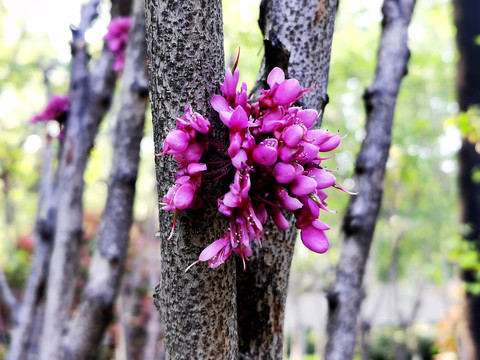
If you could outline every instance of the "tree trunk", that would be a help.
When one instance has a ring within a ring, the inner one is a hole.
[[[132,28],[130,32],[122,80],[121,106],[115,132],[114,150],[107,202],[100,226],[98,243],[90,268],[89,276],[73,323],[67,337],[63,343],[62,359],[90,359],[96,356],[105,330],[112,318],[114,302],[118,294],[125,263],[132,217],[136,181],[138,172],[140,143],[142,139],[146,108],[148,99],[148,82],[146,70],[146,49],[144,15],[144,0],[134,0]]]
[[[55,179],[56,169],[54,165],[54,150],[51,145],[45,151],[43,162],[43,168],[40,180],[40,195],[34,232],[35,252],[32,268],[18,312],[18,320],[11,332],[11,345],[7,356],[7,360],[25,359],[29,350],[33,344],[31,333],[35,323],[37,308],[43,304],[45,284],[51,252],[53,244],[53,236],[55,229],[56,214]]]
[[[471,107],[480,105],[480,47],[474,41],[480,34],[480,2],[472,0],[455,0],[454,3],[457,44],[459,55],[457,82],[457,98],[461,112],[466,112]],[[473,244],[480,255],[480,183],[474,181],[473,176],[474,171],[480,169],[480,154],[478,150],[479,143],[475,144],[464,138],[459,153],[459,176],[461,219],[464,226],[462,237],[467,241]],[[480,296],[467,291],[466,300],[466,315],[473,344],[475,356],[472,353],[472,359],[480,359]],[[462,275],[466,282],[478,282],[474,271],[465,268]]]
[[[173,239],[167,240],[172,224],[172,214],[163,211],[159,214],[161,245],[161,281],[156,293],[165,333],[165,348],[167,359],[236,359],[238,355],[235,276],[234,261],[228,261],[216,270],[212,270],[205,263],[196,265],[188,272],[184,272],[188,265],[194,262],[205,247],[222,236],[228,228],[228,219],[218,212],[216,199],[229,188],[223,181],[203,187],[204,207],[199,211],[184,211],[179,217]],[[147,41],[149,64],[149,74],[155,146],[157,152],[161,152],[162,143],[170,129],[174,128],[175,118],[180,117],[188,104],[192,105],[193,110],[206,115],[212,124],[212,136],[226,142],[228,138],[227,128],[220,122],[210,105],[210,98],[219,91],[219,80],[223,79],[224,67],[222,16],[221,0],[193,0],[189,2],[146,0]],[[173,174],[177,166],[169,155],[157,158],[156,171],[158,196],[161,201],[173,181]]]
[[[382,31],[375,80],[372,86],[366,90],[364,97],[367,112],[366,135],[357,158],[355,173],[355,181],[358,194],[351,199],[343,222],[343,240],[340,259],[337,268],[335,282],[328,295],[329,315],[327,330],[329,338],[326,349],[326,360],[341,360],[352,359],[356,337],[356,326],[362,295],[362,283],[369,251],[381,202],[384,175],[391,139],[391,131],[396,100],[402,78],[406,74],[409,51],[407,45],[407,31],[415,1],[411,0],[385,0],[382,9],[383,14]]]
[[[279,0],[261,0],[259,24],[263,34],[265,52],[257,83],[252,93],[258,93],[260,89],[266,88],[266,76],[276,66],[283,68],[287,76],[297,78],[304,89],[317,83],[299,102],[300,107],[316,109],[320,114],[328,102],[327,87],[332,39],[337,2],[333,0],[297,0],[293,1]],[[253,254],[245,272],[241,261],[237,261],[238,325],[240,354],[243,359],[278,359],[282,358],[283,340],[283,325],[290,268],[298,230],[293,225],[293,215],[290,219],[291,228],[286,231],[278,231],[270,220],[265,226],[263,248],[253,247]],[[322,113],[316,126],[321,124]]]
[[[74,294],[80,244],[82,238],[82,200],[84,185],[83,176],[98,127],[110,104],[115,82],[115,74],[113,70],[113,57],[109,50],[105,47],[92,73],[88,69],[89,56],[87,52],[84,35],[91,22],[97,15],[98,0],[94,0],[83,6],[81,23],[77,29],[73,29],[71,79],[69,96],[71,103],[67,124],[66,137],[58,174],[58,208],[54,247],[50,264],[47,285],[47,298],[40,350],[40,360],[58,359],[62,336],[66,333]]]

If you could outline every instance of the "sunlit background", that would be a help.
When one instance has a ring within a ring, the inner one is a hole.
[[[456,153],[460,146],[460,134],[454,120],[458,110],[454,92],[457,55],[455,50],[452,3],[442,0],[424,0],[418,2],[409,32],[409,43],[412,55],[400,92],[394,121],[393,140],[388,163],[383,202],[369,261],[366,279],[366,297],[361,315],[363,326],[359,336],[367,335],[372,359],[394,359],[394,344],[403,344],[412,356],[416,354],[428,359],[435,353],[454,355],[458,351],[454,339],[462,335],[464,324],[461,308],[464,290],[457,278],[458,264],[466,259],[458,238],[457,177]],[[58,146],[55,139],[47,145],[46,133],[55,134],[59,129],[41,124],[29,125],[28,121],[43,108],[51,94],[66,92],[68,88],[71,32],[68,27],[79,22],[81,1],[47,0],[43,1],[1,0],[0,5],[0,214],[0,263],[16,293],[20,295],[30,268],[33,251],[32,231],[35,219],[42,154],[46,146]],[[337,175],[347,189],[356,189],[352,176],[355,158],[364,135],[365,116],[362,99],[363,92],[373,81],[381,18],[381,1],[341,0],[335,26],[328,93],[330,97],[322,127],[348,135],[329,167],[338,168]],[[286,323],[285,355],[293,359],[320,359],[325,344],[326,306],[325,294],[334,279],[335,264],[339,256],[340,226],[349,196],[344,193],[329,191],[330,208],[337,209],[339,214],[326,214],[323,219],[333,227],[329,232],[331,249],[324,255],[312,254],[300,242],[296,248],[291,277]],[[141,336],[155,311],[151,303],[152,286],[158,273],[159,263],[151,264],[154,268],[146,279],[136,282],[142,269],[138,260],[148,244],[155,246],[156,202],[151,122],[149,117],[141,149],[142,158],[135,205],[135,219],[126,284],[137,287],[138,300],[133,300],[127,317],[119,319]],[[226,62],[230,64],[241,46],[240,70],[242,79],[252,88],[263,52],[261,35],[257,24],[259,0],[229,0],[223,2]],[[85,274],[96,238],[96,230],[107,195],[107,181],[112,152],[110,132],[116,115],[112,111],[102,124],[85,176],[85,252],[82,257],[82,267]],[[101,4],[101,15],[86,36],[94,58],[99,53],[109,20],[107,1]],[[0,360],[8,344],[0,305]],[[118,98],[112,108],[118,110]]]

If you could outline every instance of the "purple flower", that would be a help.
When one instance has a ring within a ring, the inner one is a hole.
[[[130,29],[131,25],[131,19],[128,17],[117,17],[111,21],[108,27],[108,31],[104,38],[110,51],[114,54],[114,70],[118,71],[122,70],[124,65],[125,53]]]
[[[239,254],[244,263],[252,253],[252,242],[257,240],[261,247],[263,236],[263,226],[269,216],[280,231],[290,227],[284,211],[293,213],[296,218],[295,226],[301,230],[301,238],[306,247],[319,254],[328,250],[328,240],[324,232],[330,228],[318,219],[323,211],[336,212],[329,209],[326,200],[328,195],[324,190],[332,187],[345,191],[336,182],[335,176],[320,165],[327,158],[321,154],[335,149],[343,138],[324,130],[311,129],[318,117],[317,110],[292,107],[293,103],[302,97],[311,88],[303,90],[296,79],[285,79],[285,73],[279,68],[274,68],[266,80],[270,88],[262,91],[257,103],[248,99],[247,85],[243,82],[238,92],[239,70],[227,70],[221,88],[222,95],[213,95],[211,105],[229,131],[229,143],[225,144],[211,137],[209,120],[187,107],[183,116],[177,120],[177,126],[165,139],[162,155],[169,153],[180,163],[175,178],[175,184],[162,200],[163,210],[174,211],[174,224],[177,217],[183,210],[201,208],[200,192],[203,181],[215,181],[234,172],[233,180],[227,192],[217,200],[219,212],[230,218],[230,227],[223,237],[215,241],[202,252],[196,262],[207,261],[210,267],[215,268],[225,261],[232,252]],[[201,162],[204,153],[212,149],[224,159],[205,164]]]
[[[272,173],[273,177],[274,176],[278,183],[283,184],[287,184],[293,181],[297,176],[297,174],[294,166],[290,163],[278,162],[274,167]]]
[[[312,224],[301,229],[301,237],[302,241],[307,248],[312,251],[318,253],[323,253],[327,251],[329,246],[328,238],[326,236],[324,231],[330,228],[318,220],[315,220]]]
[[[277,160],[277,155],[278,141],[275,139],[266,139],[259,144],[257,146],[253,151],[253,157],[255,161],[259,164],[267,166],[274,165]]]
[[[286,106],[294,102],[300,93],[301,89],[299,82],[295,79],[289,79],[281,83],[280,83],[273,96],[273,100],[275,104],[280,105]]]
[[[282,134],[282,138],[286,144],[290,147],[294,147],[297,146],[302,139],[304,135],[304,129],[299,125],[291,125],[293,126],[285,127]]]
[[[65,139],[65,123],[67,119],[70,108],[70,100],[68,96],[54,95],[50,100],[45,109],[40,113],[34,116],[28,123],[33,124],[40,122],[54,121],[58,122],[60,128],[57,137],[61,141]],[[50,139],[49,134],[46,138]]]
[[[167,136],[165,140],[163,145],[163,149],[164,153],[173,154],[179,154],[185,151],[188,145],[190,139],[189,134],[182,130],[172,130]]]
[[[289,185],[290,190],[294,195],[299,196],[303,196],[311,194],[316,188],[317,184],[315,180],[310,177],[303,175],[302,175],[298,177]]]
[[[45,109],[40,113],[35,116],[28,122],[32,124],[42,121],[47,122],[45,121],[56,120],[60,125],[64,123],[68,114],[70,107],[70,100],[68,96],[54,95],[50,100]]]
[[[227,69],[225,73],[225,76],[224,83],[220,85],[221,90],[223,94],[227,100],[228,101],[234,100],[236,96],[236,90],[238,83],[240,74],[238,68],[232,75],[231,71]]]

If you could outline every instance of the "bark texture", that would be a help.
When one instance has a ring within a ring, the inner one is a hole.
[[[297,78],[304,89],[316,83],[316,86],[296,104],[305,108],[313,108],[321,113],[328,102],[327,87],[334,22],[337,5],[337,0],[261,0],[259,24],[264,36],[265,53],[254,92],[258,93],[261,88],[268,88],[266,77],[271,70],[277,66],[283,69],[288,77]],[[237,262],[238,324],[240,356],[244,359],[278,359],[282,358],[283,342],[283,326],[290,267],[293,255],[297,232],[291,215],[290,220],[291,228],[285,232],[279,231],[270,221],[264,228],[265,240],[262,249],[253,248],[253,254],[245,272],[241,260]],[[321,126],[321,116],[316,126]]]
[[[356,324],[363,292],[362,287],[363,277],[382,197],[385,168],[391,141],[391,133],[395,104],[401,81],[407,70],[407,64],[410,54],[407,45],[408,36],[407,31],[416,0],[385,0],[382,9],[383,15],[382,30],[375,79],[373,85],[365,91],[364,97],[367,115],[366,126],[366,135],[357,158],[355,170],[355,182],[358,195],[352,197],[345,216],[342,230],[343,236],[340,259],[337,266],[335,283],[328,294],[329,314],[327,330],[329,339],[326,348],[325,359],[330,360],[341,360],[352,359],[356,337]]]
[[[18,318],[14,328],[11,330],[11,344],[6,360],[25,359],[29,350],[35,345],[32,336],[32,331],[38,308],[43,306],[45,287],[49,261],[53,244],[53,236],[55,227],[56,215],[55,177],[56,169],[54,165],[55,152],[51,145],[45,151],[39,191],[40,195],[34,232],[35,250],[34,260],[22,300],[18,310]]]
[[[480,47],[475,42],[475,38],[480,35],[480,2],[471,0],[454,0],[455,24],[457,28],[456,38],[459,55],[457,82],[457,98],[461,112],[466,112],[471,106],[480,106]],[[480,169],[480,154],[478,150],[478,144],[471,143],[468,139],[464,137],[459,154],[459,176],[461,219],[464,226],[463,238],[472,243],[480,255],[480,184],[472,179],[475,169]],[[466,312],[475,354],[473,359],[480,359],[480,296],[467,292],[467,307]],[[477,282],[474,271],[463,270],[463,277],[466,282]]]
[[[119,291],[129,240],[129,233],[131,225],[136,181],[138,172],[140,143],[142,139],[146,108],[148,100],[148,82],[146,66],[146,50],[144,12],[144,0],[134,0],[132,28],[130,32],[122,81],[121,106],[116,126],[113,157],[107,201],[99,230],[98,246],[94,253],[87,283],[82,293],[82,298],[73,323],[63,344],[61,358],[66,359],[92,359],[96,357],[105,330],[112,318],[114,303]]]
[[[235,266],[233,261],[228,261],[213,272],[205,263],[196,265],[185,274],[186,267],[197,259],[201,251],[212,242],[221,237],[228,228],[228,219],[217,211],[216,199],[228,188],[223,181],[204,187],[204,205],[201,211],[184,211],[178,219],[175,234],[172,239],[167,240],[172,224],[172,214],[160,210],[161,264],[161,281],[156,293],[165,333],[165,349],[167,359],[236,359],[238,355],[236,309]],[[175,118],[181,117],[187,104],[192,104],[193,110],[206,115],[212,124],[212,136],[223,141],[228,139],[226,128],[215,115],[210,105],[210,98],[219,91],[219,80],[223,78],[224,68],[223,38],[221,0],[195,0],[186,2],[169,0],[146,0],[147,41],[149,64],[150,96],[152,107],[155,146],[157,152],[161,152],[162,144],[168,132],[175,127]],[[156,160],[157,193],[160,201],[173,183],[173,174],[177,166],[169,155]]]
[[[49,268],[45,314],[40,350],[40,360],[58,359],[62,336],[66,333],[72,305],[79,257],[78,252],[82,236],[82,198],[84,186],[83,176],[98,127],[110,104],[115,83],[115,74],[113,70],[113,55],[105,48],[91,73],[88,68],[89,56],[87,52],[84,35],[91,22],[97,15],[98,0],[94,0],[83,6],[81,22],[78,28],[73,29],[71,80],[69,95],[71,103],[67,124],[65,144],[59,166],[58,179],[58,208],[54,247]]]

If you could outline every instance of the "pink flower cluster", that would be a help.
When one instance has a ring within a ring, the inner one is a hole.
[[[266,79],[270,88],[262,91],[258,101],[254,103],[248,100],[246,83],[242,83],[238,93],[239,71],[226,71],[225,80],[221,87],[222,95],[215,95],[211,101],[212,106],[219,114],[220,119],[229,129],[229,145],[225,146],[216,140],[207,138],[209,123],[207,119],[187,108],[183,119],[177,119],[177,129],[170,132],[164,143],[164,153],[172,154],[180,163],[175,185],[163,199],[163,209],[167,211],[199,208],[201,202],[198,196],[203,176],[216,175],[224,176],[234,170],[234,177],[229,191],[218,199],[218,210],[230,219],[230,229],[224,236],[207,247],[200,255],[198,261],[207,261],[212,269],[225,261],[232,252],[239,253],[244,261],[252,254],[251,245],[256,238],[261,246],[263,226],[269,216],[281,231],[290,228],[283,211],[295,213],[296,225],[301,231],[301,238],[306,247],[317,253],[325,252],[329,245],[325,232],[330,226],[319,220],[320,210],[333,212],[327,208],[325,189],[333,186],[344,191],[336,182],[335,176],[320,164],[325,158],[320,154],[335,149],[342,140],[338,134],[311,128],[319,116],[315,110],[292,107],[293,103],[301,98],[309,89],[302,90],[297,79],[286,79],[283,71],[279,68],[274,68]],[[207,165],[199,162],[208,145],[224,157],[225,161],[218,161],[209,165],[225,164],[221,168],[207,173]]]
[[[192,209],[196,210],[202,207],[202,201],[199,195],[201,189],[202,179],[202,172],[207,170],[207,164],[199,162],[203,154],[208,148],[208,142],[205,135],[210,131],[210,122],[206,118],[199,114],[193,112],[190,104],[186,109],[183,117],[176,120],[177,124],[176,129],[170,132],[164,142],[163,147],[163,152],[157,155],[172,154],[179,163],[178,171],[175,175],[175,184],[168,192],[163,201],[163,210],[170,211],[175,211],[187,209]],[[172,231],[173,233],[175,226],[175,220]]]
[[[108,31],[104,38],[110,51],[114,54],[115,59],[114,66],[114,71],[119,71],[123,69],[124,65],[125,54],[127,45],[128,38],[131,25],[131,19],[128,17],[117,17],[111,21],[108,27]]]
[[[59,123],[60,129],[59,135],[57,136],[60,140],[64,138],[64,124],[67,118],[70,107],[70,100],[68,96],[54,95],[50,100],[45,109],[40,113],[34,116],[29,122],[30,124],[34,124],[38,122],[56,121]]]

